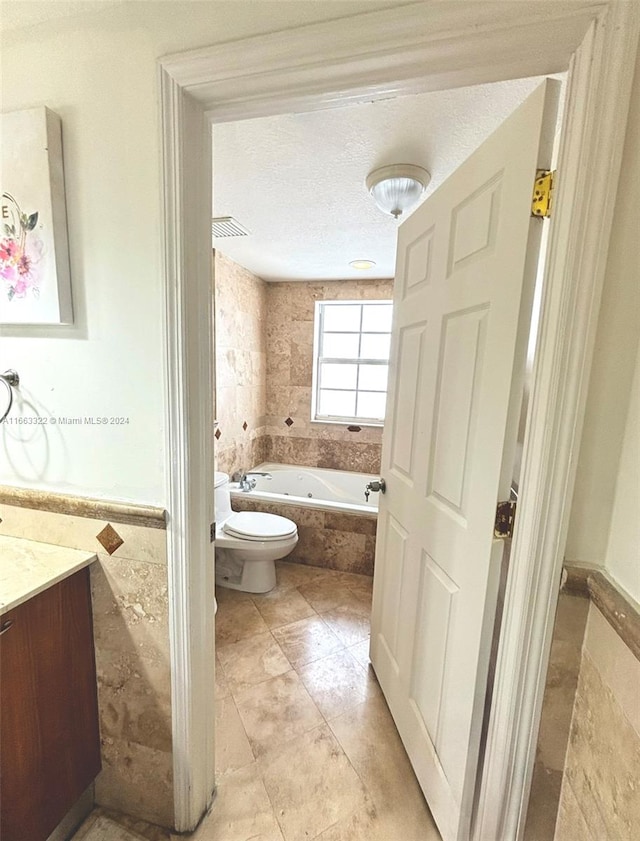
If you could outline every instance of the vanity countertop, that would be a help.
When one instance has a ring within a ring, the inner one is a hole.
[[[0,616],[95,561],[97,557],[95,553],[38,542],[22,538],[17,538],[0,535]]]

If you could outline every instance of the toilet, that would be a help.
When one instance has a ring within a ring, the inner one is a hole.
[[[236,512],[232,511],[228,474],[216,471],[214,480],[215,498],[215,576],[216,584],[223,587],[253,593],[266,593],[276,586],[275,561],[288,555],[295,547],[298,541],[297,527],[293,521],[277,515],[259,512],[246,511]]]

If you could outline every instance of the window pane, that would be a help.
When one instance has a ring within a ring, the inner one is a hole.
[[[358,392],[358,403],[356,416],[360,418],[384,419],[386,399],[386,394],[378,392]]]
[[[385,332],[391,332],[392,316],[392,304],[387,304],[382,305],[378,304],[365,304],[363,313],[362,326],[362,331]]]
[[[360,328],[360,323],[361,305],[324,305],[324,318],[323,322],[325,331],[346,332],[359,332]]]
[[[387,387],[388,369],[388,365],[359,365],[359,376],[358,385],[359,389],[373,391],[386,391]]]
[[[320,387],[324,389],[351,389],[355,390],[357,385],[357,365],[341,364],[321,363]]]
[[[368,334],[362,333],[361,342],[360,358],[367,359],[381,359],[388,360],[390,347],[390,334]]]
[[[358,358],[359,334],[337,333],[328,333],[323,336],[321,356],[325,357],[334,358]]]
[[[327,416],[354,417],[355,413],[355,392],[349,392],[326,390],[322,389],[320,392],[319,407],[318,415]]]

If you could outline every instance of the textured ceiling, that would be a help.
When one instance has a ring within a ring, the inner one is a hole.
[[[526,79],[397,98],[322,111],[247,120],[213,127],[214,216],[233,216],[252,233],[248,237],[216,239],[213,246],[264,279],[335,279],[357,277],[393,277],[397,222],[377,209],[363,183],[371,169],[394,163],[414,163],[427,168],[433,176],[425,198],[524,100],[541,79]],[[347,263],[355,259],[375,260],[376,268],[365,272],[352,269]]]

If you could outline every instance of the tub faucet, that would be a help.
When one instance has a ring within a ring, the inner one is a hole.
[[[272,476],[269,472],[249,471],[240,470],[238,479],[239,485],[239,489],[244,492],[249,492],[255,488],[257,482],[256,479],[247,478],[253,476],[261,476],[272,480]]]

